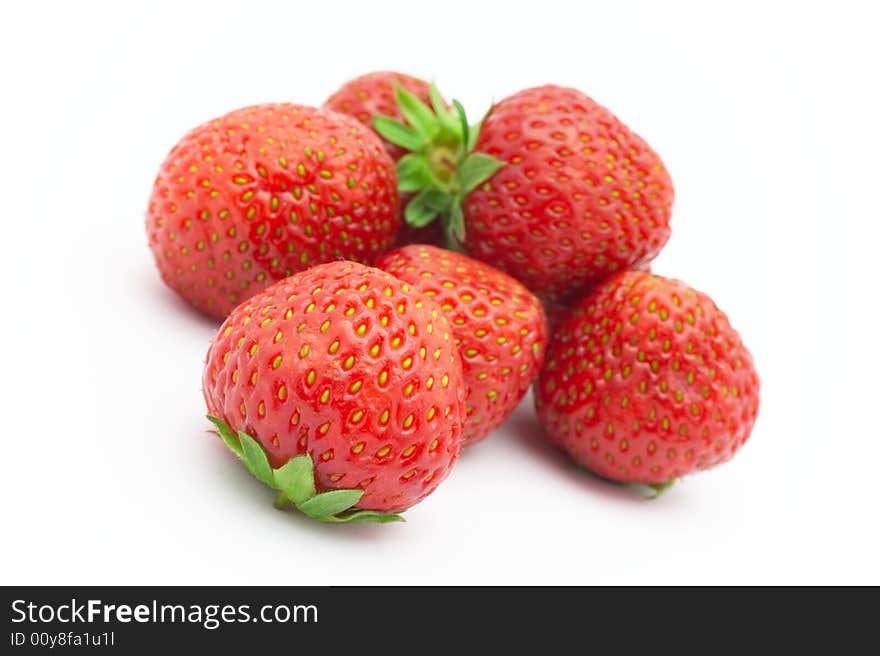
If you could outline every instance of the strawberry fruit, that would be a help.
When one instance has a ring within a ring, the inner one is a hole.
[[[237,304],[278,280],[316,264],[342,258],[368,262],[389,247],[400,223],[394,166],[375,134],[353,119],[333,112],[289,104],[267,104],[237,110],[193,129],[170,151],[157,176],[145,220],[150,245],[163,280],[193,306],[218,318],[226,316]]]
[[[385,515],[356,515],[359,509],[391,514],[407,509],[432,492],[446,476],[460,452],[465,411],[462,369],[447,320],[437,302],[387,273],[357,263],[341,261],[319,265],[278,282],[236,308],[224,322],[209,350],[202,383],[209,416],[216,418],[223,439],[237,453],[253,446],[242,435],[249,437],[264,451],[268,467],[245,460],[251,471],[260,470],[259,478],[281,491],[280,503],[291,503],[315,517],[303,504],[313,496],[289,493],[283,484],[321,493],[348,489],[352,504],[317,517],[331,522],[354,518],[385,521]],[[292,462],[297,474],[277,474]]]
[[[452,245],[462,244],[469,254],[512,274],[545,300],[568,300],[579,297],[609,274],[651,261],[668,240],[673,191],[671,179],[658,155],[609,111],[576,90],[551,85],[523,90],[497,103],[480,124],[453,131],[451,140],[434,137],[415,139],[386,123],[375,125],[386,138],[415,151],[398,162],[399,186],[424,198],[419,211],[407,212],[406,223],[424,225],[439,215]],[[418,114],[428,136],[441,132],[437,125],[449,120],[437,107],[432,119],[410,98],[399,98],[410,105],[409,114]],[[456,115],[461,119],[465,112],[456,103]]]
[[[518,281],[486,264],[457,253],[426,245],[412,245],[388,253],[376,262],[376,266],[411,284],[439,304],[451,324],[453,336],[460,353],[467,391],[467,418],[464,431],[465,445],[473,444],[486,436],[512,412],[533,381],[542,364],[547,340],[547,327],[540,301]]]
[[[625,271],[612,277],[581,302],[570,317],[555,330],[535,392],[537,412],[549,438],[576,461],[599,476],[624,483],[669,484],[680,476],[725,462],[747,441],[756,418],[759,404],[759,383],[751,356],[724,315],[710,298],[678,281],[639,271]]]
[[[374,118],[383,115],[403,122],[404,117],[399,109],[395,90],[399,86],[426,104],[430,101],[430,86],[428,82],[406,74],[389,71],[379,71],[360,76],[345,83],[323,103],[325,108],[353,117],[372,130]],[[396,161],[406,154],[406,150],[386,140],[384,144],[391,157]]]
[[[471,254],[512,272],[535,292],[548,297],[564,298],[583,294],[588,286],[616,272],[653,259],[668,239],[673,190],[671,179],[658,155],[604,107],[574,89],[546,86],[519,92],[495,105],[481,128],[475,151],[496,157],[507,164],[490,180],[468,196],[465,207],[466,247]]]

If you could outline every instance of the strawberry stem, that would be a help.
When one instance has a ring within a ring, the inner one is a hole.
[[[316,491],[314,464],[310,454],[296,456],[278,468],[272,469],[265,451],[256,439],[242,431],[235,433],[221,418],[207,417],[215,425],[217,434],[232,452],[241,460],[252,474],[277,492],[274,502],[276,508],[283,509],[293,507],[311,518],[324,523],[345,523],[355,521],[382,523],[405,521],[401,514],[362,509],[355,507],[365,493],[363,489],[337,489],[321,492]]]
[[[461,251],[465,236],[463,205],[469,193],[492,176],[505,163],[487,154],[473,152],[481,124],[469,125],[463,105],[455,99],[449,107],[433,83],[430,88],[431,108],[398,84],[395,89],[398,106],[407,123],[383,116],[374,117],[373,127],[383,138],[411,152],[397,162],[398,188],[401,193],[417,193],[407,206],[405,213],[406,222],[413,227],[422,227],[440,218],[447,244],[450,249]]]

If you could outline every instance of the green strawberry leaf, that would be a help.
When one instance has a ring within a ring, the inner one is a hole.
[[[274,501],[274,507],[280,510],[284,510],[288,508],[292,505],[292,502],[283,491],[279,491],[276,495]]]
[[[217,433],[230,450],[239,458],[243,458],[243,454],[241,442],[232,429],[221,419],[211,416],[207,416],[208,420],[212,422],[217,429]]]
[[[461,246],[464,242],[466,234],[461,201],[457,198],[451,206],[448,221],[446,225],[446,234],[452,250],[461,250]]]
[[[400,514],[353,508],[365,492],[361,489],[338,489],[316,494],[314,464],[310,454],[297,456],[273,471],[265,451],[256,440],[243,431],[236,433],[221,419],[209,416],[209,420],[215,425],[221,438],[242,460],[249,471],[259,480],[278,491],[274,501],[275,506],[280,509],[288,508],[292,505],[311,518],[327,523],[371,522],[382,523],[405,521]]]
[[[656,484],[650,484],[646,486],[655,492],[655,493],[647,498],[653,499],[657,498],[668,490],[675,485],[677,479],[673,479],[673,480],[662,483]]]
[[[435,84],[431,83],[429,90],[429,94],[433,111],[438,117],[447,114],[446,103]]]
[[[273,472],[275,485],[283,493],[287,500],[299,506],[309,499],[315,496],[314,468],[312,459],[310,455],[306,454],[291,459]]]
[[[458,100],[453,99],[453,104],[457,114],[461,126],[460,128],[462,137],[462,141],[465,145],[466,152],[470,152],[470,148],[468,144],[470,140],[470,127],[468,124],[465,110],[462,104]]]
[[[250,472],[259,480],[273,488],[276,488],[272,470],[265,452],[260,444],[245,432],[239,430],[238,435],[241,442],[243,454],[243,461]]]
[[[370,510],[356,510],[321,519],[321,521],[332,523],[368,522],[379,523],[406,522],[405,518],[401,514],[395,513],[388,513]]]
[[[415,96],[407,91],[401,85],[395,84],[396,95],[400,111],[410,125],[418,133],[424,137],[430,138],[437,132],[440,125],[437,117],[428,106]]]
[[[423,227],[427,225],[439,215],[446,211],[453,203],[452,197],[446,192],[435,189],[427,189],[419,194],[411,201],[408,204],[405,211],[405,217],[406,221],[410,226],[417,227]]]
[[[412,128],[392,118],[384,116],[375,116],[373,119],[373,127],[376,132],[386,140],[407,150],[418,152],[426,145],[426,139]]]
[[[317,519],[323,519],[335,515],[351,508],[360,500],[364,493],[363,489],[337,489],[318,494],[298,505],[299,509],[308,516]]]
[[[471,125],[470,128],[468,137],[465,141],[466,149],[467,152],[472,152],[474,148],[481,129],[482,125],[491,113],[494,108],[494,103],[488,109],[481,119],[477,122]]]
[[[409,193],[418,191],[424,189],[432,183],[433,179],[428,162],[424,155],[415,153],[411,153],[404,156],[397,162],[398,190],[403,193]]]
[[[490,155],[482,153],[471,153],[459,166],[456,173],[459,180],[459,193],[465,195],[490,178],[499,169],[506,164],[504,162]]]

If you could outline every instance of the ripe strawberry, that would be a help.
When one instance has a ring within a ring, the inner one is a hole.
[[[439,215],[450,238],[463,244],[469,254],[512,274],[543,298],[567,300],[583,295],[589,287],[616,271],[634,267],[655,257],[667,240],[673,195],[672,182],[657,154],[607,110],[576,90],[546,86],[521,91],[496,104],[481,124],[459,129],[460,140],[449,144],[416,142],[415,152],[400,160],[398,167],[399,188],[420,192],[424,211],[407,210],[406,223],[423,226]],[[386,138],[408,147],[407,135],[379,129]],[[437,131],[430,119],[423,120],[430,130]]]
[[[486,264],[457,253],[426,245],[411,245],[389,253],[378,260],[376,266],[411,284],[439,303],[452,325],[452,332],[461,355],[465,383],[468,389],[467,412],[464,435],[465,443],[472,444],[482,439],[501,423],[517,405],[541,367],[547,340],[547,327],[540,301],[516,280]]]
[[[388,71],[382,71],[364,75],[347,82],[325,102],[324,107],[353,117],[372,129],[376,117],[390,118],[399,121],[406,121],[399,107],[396,92],[397,85],[425,104],[430,102],[431,86],[423,80],[405,74]],[[442,227],[438,222],[426,226],[416,227],[403,224],[398,232],[395,242],[395,247],[415,243],[425,243],[440,246],[445,242]],[[384,146],[393,159],[397,161],[407,154],[407,150],[385,139]],[[411,194],[401,193],[401,211],[405,210],[406,205],[412,198]]]
[[[623,482],[665,484],[688,473],[728,461],[748,439],[759,409],[759,383],[751,356],[724,315],[709,297],[677,281],[642,272],[629,271],[618,273],[583,300],[573,314],[554,333],[536,389],[536,409],[550,439],[581,464],[602,477]]]
[[[474,151],[489,154],[507,163],[493,178],[470,194],[465,205],[466,247],[472,255],[514,273],[536,293],[559,298],[570,297],[584,292],[589,285],[611,274],[654,258],[668,239],[673,190],[671,179],[657,153],[606,109],[576,90],[550,86],[524,90],[496,104],[482,126]]]
[[[202,385],[209,414],[225,422],[234,432],[242,431],[260,443],[276,471],[301,455],[308,455],[315,466],[307,478],[321,491],[351,489],[364,495],[356,501],[359,508],[387,512],[403,511],[430,494],[446,476],[460,451],[465,408],[461,366],[448,322],[436,302],[385,272],[350,261],[322,264],[278,282],[235,309],[224,322],[208,352]]]
[[[388,248],[400,223],[393,163],[376,136],[354,120],[332,112],[288,104],[268,104],[240,109],[193,129],[172,149],[159,171],[149,203],[146,221],[149,243],[164,281],[192,305],[214,316],[224,318],[237,304],[279,279],[321,262],[342,258],[368,261]]]
[[[405,118],[398,108],[396,96],[396,84],[426,103],[430,102],[429,90],[431,85],[423,80],[409,75],[390,71],[380,71],[371,73],[352,79],[341,86],[324,104],[325,108],[354,117],[363,124],[372,129],[375,116],[388,116],[400,121]],[[391,157],[396,161],[406,154],[406,150],[388,141],[383,142]]]

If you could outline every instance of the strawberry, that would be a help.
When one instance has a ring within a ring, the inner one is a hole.
[[[354,489],[363,492],[357,507],[385,512],[403,511],[430,494],[446,476],[460,451],[465,409],[461,365],[445,316],[436,302],[385,272],[353,262],[326,263],[279,281],[236,308],[223,323],[208,353],[202,384],[209,415],[254,438],[265,450],[270,466],[277,468],[303,454],[314,461],[313,480],[318,490]]]
[[[371,128],[376,117],[388,117],[400,122],[406,120],[399,108],[396,93],[398,86],[423,103],[430,103],[431,85],[423,80],[405,74],[388,71],[382,71],[363,75],[344,84],[325,102],[324,107],[353,117]],[[404,223],[398,233],[395,245],[400,246],[415,243],[426,243],[441,246],[444,242],[444,236],[439,222],[420,227],[411,226]],[[395,161],[400,160],[408,151],[388,140],[384,140],[385,148]],[[401,210],[405,210],[406,205],[412,197],[410,194],[401,194]]]
[[[516,272],[519,279],[539,294],[560,298],[575,296],[608,275],[654,258],[668,239],[673,190],[671,179],[657,153],[606,109],[576,90],[551,85],[522,91],[496,104],[483,124],[474,150],[494,156],[507,163],[491,180],[470,194],[465,204],[466,248],[476,257],[495,263],[502,269]]]
[[[401,121],[405,116],[399,111],[396,97],[396,86],[398,85],[425,103],[430,102],[429,90],[431,85],[423,80],[409,75],[390,71],[380,71],[371,73],[352,79],[341,86],[324,104],[325,108],[353,117],[372,129],[375,116],[388,116]],[[396,161],[406,154],[406,150],[386,140],[384,144],[391,157]]]
[[[290,502],[315,517],[294,488],[329,493],[348,490],[342,497],[361,509],[393,514],[411,507],[432,492],[444,480],[460,451],[465,408],[461,366],[446,318],[436,302],[385,272],[353,262],[341,261],[319,265],[276,283],[237,307],[226,319],[208,351],[202,387],[209,415],[215,417],[226,442],[239,453],[250,440],[267,464],[246,463],[253,472],[262,471],[261,480],[281,490],[281,503]],[[317,518],[327,521],[347,520],[357,509],[339,515],[340,507]],[[361,518],[387,520],[386,515],[370,513]],[[284,468],[289,466],[297,471],[296,477]]]
[[[729,460],[748,439],[759,409],[759,382],[750,354],[722,312],[708,296],[674,280],[639,271],[624,271],[610,278],[580,303],[572,315],[555,331],[535,391],[537,413],[550,439],[565,450],[574,460],[600,476],[614,481],[663,485],[695,470],[706,469]]]
[[[461,355],[464,379],[468,392],[464,439],[466,445],[473,444],[486,436],[510,414],[528,389],[542,364],[547,340],[547,327],[540,301],[516,280],[486,264],[457,253],[426,245],[411,245],[386,254],[376,262],[376,266],[411,284],[438,303],[452,325],[452,333]]]
[[[398,162],[399,186],[427,195],[425,216],[406,216],[407,223],[424,225],[439,214],[451,239],[462,243],[470,255],[511,273],[543,298],[567,300],[581,296],[594,284],[613,273],[651,260],[668,240],[673,191],[671,180],[660,158],[609,111],[576,90],[549,85],[520,91],[495,105],[481,124],[459,132],[467,135],[466,144],[415,146],[423,165],[402,166],[408,156]],[[443,174],[439,161],[454,171]],[[395,133],[379,131],[388,138],[397,138]],[[406,138],[394,142],[406,146]]]
[[[376,135],[353,119],[328,111],[287,104],[269,104],[240,109],[193,129],[173,148],[162,165],[149,202],[146,220],[149,243],[164,281],[193,306],[218,318],[226,316],[236,305],[279,279],[318,263],[343,258],[368,261],[388,248],[400,223],[393,164]]]

